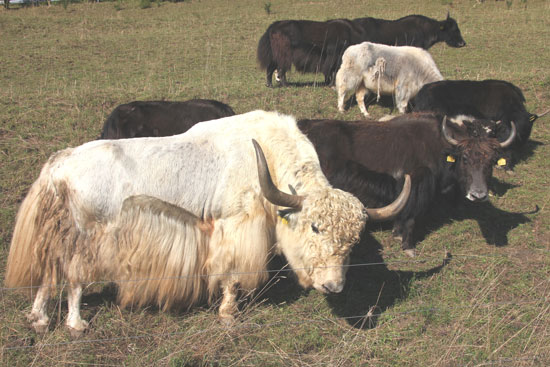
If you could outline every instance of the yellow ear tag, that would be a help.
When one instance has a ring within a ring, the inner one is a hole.
[[[500,166],[505,166],[506,164],[507,163],[505,158],[501,158],[497,161],[497,165]]]
[[[286,218],[282,217],[281,216],[281,220],[283,224],[288,225],[288,220]]]
[[[449,162],[454,163],[456,161],[454,157],[450,155],[448,155],[446,161]]]

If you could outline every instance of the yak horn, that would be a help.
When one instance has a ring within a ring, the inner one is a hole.
[[[259,181],[262,192],[265,198],[270,202],[275,205],[292,208],[300,210],[302,207],[302,203],[305,197],[298,195],[290,195],[279,190],[274,184],[272,180],[263,150],[255,139],[252,139],[256,154]]]
[[[511,132],[510,135],[506,141],[500,143],[500,147],[502,148],[506,148],[510,146],[513,142],[515,140],[516,134],[516,127],[514,122],[512,121],[510,121],[511,128]]]
[[[443,135],[445,138],[451,145],[456,146],[458,143],[458,141],[450,136],[447,130],[447,123],[446,125],[447,116],[445,115],[443,120],[442,123],[442,131]]]
[[[382,208],[372,209],[366,209],[368,220],[378,221],[389,220],[398,215],[407,203],[410,194],[411,188],[411,180],[410,175],[405,175],[405,179],[404,184],[402,190],[400,194],[394,202]]]

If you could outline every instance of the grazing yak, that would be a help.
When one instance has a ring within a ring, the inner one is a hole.
[[[382,220],[399,212],[407,201],[410,184],[397,201],[384,208],[367,209],[351,194],[332,188],[323,174],[314,147],[298,129],[294,118],[271,112],[255,111],[244,114],[197,124],[185,134],[168,137],[95,141],[57,152],[45,164],[19,209],[8,258],[5,282],[7,287],[39,286],[29,319],[37,331],[45,331],[48,325],[47,304],[53,286],[67,280],[69,313],[66,324],[72,333],[78,335],[88,326],[78,312],[84,284],[98,280],[110,280],[120,284],[119,298],[122,304],[140,304],[155,302],[162,308],[178,303],[188,307],[204,299],[214,300],[221,292],[220,318],[225,321],[232,321],[237,310],[238,288],[251,291],[267,279],[267,262],[273,253],[284,254],[302,287],[312,287],[324,293],[339,292],[343,289],[348,258],[351,248],[357,241],[367,219]],[[290,187],[290,194],[277,189]]]
[[[326,84],[332,83],[334,75],[338,69],[342,54],[348,46],[367,41],[382,44],[401,46],[407,45],[428,49],[438,42],[445,42],[452,47],[462,47],[466,45],[462,37],[456,21],[447,14],[447,19],[439,21],[420,15],[411,15],[395,20],[387,20],[368,17],[351,20],[345,19],[328,20],[323,22],[306,20],[288,20],[276,21],[270,25],[260,39],[257,50],[257,58],[261,68],[266,71],[266,83],[267,87],[272,87],[272,75],[276,71],[281,85],[287,85],[286,72],[290,70],[293,64],[297,71],[304,73],[309,72],[320,72],[324,74]]]
[[[415,95],[424,84],[444,79],[431,56],[428,52],[420,48],[407,46],[391,46],[367,42],[348,47],[342,57],[342,63],[336,75],[336,81],[335,85],[338,96],[338,110],[344,113],[344,102],[346,95],[350,92],[355,92],[357,103],[365,118],[369,115],[364,102],[365,96],[372,92],[376,92],[379,98],[381,94],[394,96],[395,104],[400,113],[405,113],[409,99]]]
[[[116,139],[140,137],[167,136],[183,133],[198,122],[217,119],[229,116],[236,115],[231,107],[219,101],[204,99],[194,99],[182,102],[162,101],[136,101],[117,106],[107,118],[102,129],[101,139]]]
[[[511,121],[515,123],[517,130],[517,135],[512,147],[518,147],[526,143],[530,136],[534,121],[540,116],[528,112],[525,107],[525,99],[521,90],[513,84],[502,80],[485,80],[481,81],[461,80],[443,80],[424,85],[410,101],[408,109],[413,112],[432,112],[449,116],[460,115],[468,115],[480,119],[488,119],[502,122],[497,130],[497,138],[501,141],[506,140],[510,133]]]
[[[405,114],[384,122],[372,121],[301,120],[297,124],[314,145],[319,157],[323,172],[334,186],[350,192],[363,201],[367,205],[374,205],[395,198],[399,185],[377,178],[376,174],[386,174],[401,182],[403,174],[411,175],[412,187],[410,197],[404,209],[394,220],[394,236],[402,240],[402,247],[408,255],[414,256],[415,243],[412,236],[416,217],[423,214],[437,199],[440,194],[460,194],[473,202],[488,200],[488,182],[492,174],[492,167],[499,155],[500,149],[511,144],[515,136],[515,128],[505,142],[500,143],[494,138],[490,138],[483,134],[473,137],[469,136],[465,131],[453,124],[447,124],[445,118],[429,114]]]

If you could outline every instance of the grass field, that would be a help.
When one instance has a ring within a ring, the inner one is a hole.
[[[46,336],[32,332],[24,316],[30,309],[31,299],[25,291],[0,288],[0,366],[92,365],[97,366],[550,366],[550,119],[546,116],[535,123],[530,143],[521,152],[514,176],[496,170],[492,184],[494,193],[487,204],[435,208],[419,231],[418,257],[412,260],[403,255],[387,226],[372,226],[355,249],[345,291],[333,297],[299,289],[288,272],[276,275],[266,288],[242,303],[242,312],[233,328],[219,324],[215,306],[163,312],[155,308],[121,309],[115,303],[115,289],[102,283],[89,286],[83,301],[82,314],[92,327],[81,339],[72,339],[63,325],[67,307],[62,286],[48,308],[53,321]],[[17,208],[50,153],[98,138],[105,117],[116,105],[134,100],[212,98],[230,104],[238,114],[255,109],[277,110],[301,118],[360,119],[359,109],[354,106],[342,116],[336,110],[336,92],[322,85],[323,75],[289,73],[289,82],[304,82],[305,87],[265,88],[265,74],[257,68],[255,52],[258,40],[269,24],[278,19],[310,19],[351,18],[369,16],[391,19],[415,13],[441,19],[449,12],[458,22],[468,46],[458,50],[439,43],[430,50],[443,75],[449,79],[505,79],[523,89],[529,111],[539,113],[550,108],[550,1],[465,1],[439,0],[416,2],[402,0],[282,1],[216,0],[153,3],[144,9],[137,0],[113,2],[26,7],[0,11],[0,279],[2,283]],[[390,109],[372,105],[371,112],[380,117]]]

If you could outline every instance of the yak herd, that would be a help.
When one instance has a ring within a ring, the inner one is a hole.
[[[394,21],[373,18],[339,19],[325,21],[285,20],[272,23],[260,38],[257,50],[258,65],[266,72],[266,85],[272,87],[274,73],[281,86],[288,86],[287,73],[292,67],[299,72],[323,73],[327,87],[333,85],[338,95],[338,109],[343,113],[346,94],[354,93],[362,113],[368,117],[365,99],[371,93],[392,95],[400,115],[377,121],[301,120],[275,112],[253,111],[236,116],[231,107],[219,101],[198,99],[183,102],[139,101],[117,106],[106,120],[99,140],[57,152],[50,157],[19,208],[8,258],[5,282],[7,287],[38,286],[29,319],[37,333],[48,330],[47,304],[54,286],[62,279],[68,281],[68,315],[66,324],[73,335],[80,335],[89,325],[79,316],[83,285],[99,280],[112,280],[118,284],[118,297],[121,305],[155,303],[164,309],[177,304],[189,307],[200,302],[220,300],[219,317],[230,323],[238,312],[238,293],[255,289],[267,280],[268,260],[275,254],[283,254],[300,284],[325,293],[337,293],[343,290],[351,248],[359,240],[366,221],[393,221],[393,233],[409,256],[415,256],[414,224],[440,198],[465,198],[473,203],[487,200],[494,165],[512,169],[515,151],[528,141],[534,121],[540,116],[526,112],[522,90],[503,80],[445,80],[427,50],[438,41],[453,47],[466,46],[456,21],[449,16],[441,21],[413,14]]]

